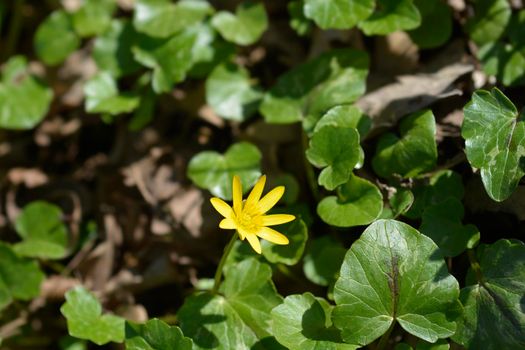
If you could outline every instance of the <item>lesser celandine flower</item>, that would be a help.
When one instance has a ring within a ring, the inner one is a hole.
[[[219,227],[223,229],[236,229],[242,241],[246,238],[252,247],[257,253],[261,254],[261,246],[258,237],[266,240],[275,244],[285,245],[289,243],[288,237],[267,226],[283,224],[291,221],[295,219],[294,215],[284,214],[265,215],[265,213],[275,205],[283,195],[285,190],[284,186],[278,186],[272,190],[262,198],[261,197],[267,176],[263,175],[258,181],[247,198],[243,203],[241,182],[238,176],[233,176],[233,208],[221,199],[215,197],[211,199],[211,203],[216,210],[225,218],[220,222]]]

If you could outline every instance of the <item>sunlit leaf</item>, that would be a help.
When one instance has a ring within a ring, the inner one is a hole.
[[[353,27],[359,22],[370,16],[374,10],[375,6],[375,0],[333,0],[329,1],[321,0],[305,0],[304,10],[305,16],[312,19],[323,29],[349,29]]]
[[[221,11],[215,14],[212,19],[212,24],[225,39],[239,45],[250,45],[256,42],[262,35],[268,26],[268,20],[265,8],[263,2],[244,1],[237,7],[235,15],[225,11]]]
[[[34,41],[34,45],[36,53],[43,62],[49,65],[56,65],[62,62],[73,52],[80,46],[80,40],[73,29],[70,16],[65,12],[60,10],[51,13],[39,26],[35,34]]]

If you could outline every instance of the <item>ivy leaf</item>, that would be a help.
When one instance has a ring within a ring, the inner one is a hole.
[[[481,175],[484,186],[489,196],[496,201],[502,201],[510,196],[525,173],[525,169],[522,159],[525,155],[525,124],[523,120],[523,113],[520,117],[515,106],[499,89],[495,88],[490,91],[479,90],[474,93],[470,102],[465,106],[464,111],[465,116],[462,127],[462,135],[465,140],[467,158],[472,166],[481,169]]]
[[[208,15],[212,13],[213,9],[207,1],[191,0],[181,0],[174,4],[169,0],[136,0],[133,23],[137,31],[153,37],[166,38],[201,21]]]
[[[465,25],[465,29],[470,36],[471,39],[479,45],[498,40],[503,35],[511,17],[511,9],[507,0],[477,0],[474,4],[474,16],[469,19]]]
[[[0,128],[13,129],[30,129],[37,125],[43,118],[47,112],[53,96],[52,90],[44,83],[39,79],[29,73],[27,69],[27,61],[25,57],[21,56],[15,56],[10,58],[4,67],[0,83]]]
[[[0,242],[0,310],[12,302],[13,299],[24,300],[30,300],[40,294],[40,286],[45,276],[38,267],[36,261],[27,259],[20,257],[13,251],[11,247],[4,243]]]
[[[330,196],[325,198],[320,201],[317,207],[317,212],[323,221],[331,225],[341,227],[349,227],[369,224],[373,221],[381,214],[383,206],[383,201],[381,193],[377,187],[369,181],[352,174],[348,182],[337,188],[337,196]]]
[[[310,281],[321,286],[328,286],[334,283],[337,277],[341,265],[345,256],[346,250],[343,246],[330,237],[325,236],[311,241],[309,248],[304,258],[303,272]]]
[[[256,146],[246,142],[242,142],[234,144],[222,155],[214,151],[207,151],[201,152],[192,158],[188,167],[188,176],[196,185],[202,188],[207,189],[215,196],[228,200],[232,200],[232,179],[234,175],[239,175],[243,187],[243,191],[246,191],[253,186],[261,175],[260,170],[260,163],[262,155]]]
[[[392,220],[378,220],[368,227],[347,253],[334,289],[334,296],[337,305],[333,313],[333,322],[342,332],[343,339],[349,343],[367,345],[385,333],[396,320],[406,332],[433,343],[439,338],[447,338],[455,333],[456,327],[454,320],[457,315],[459,290],[457,281],[449,274],[441,253],[432,240],[406,224]]]
[[[321,116],[334,106],[352,103],[364,93],[366,77],[368,73],[368,58],[367,53],[350,49],[339,49],[325,53],[314,59],[290,70],[280,77],[276,84],[265,96],[260,108],[261,113],[269,123],[291,123],[305,120],[305,130],[312,130]]]
[[[414,2],[418,9],[422,17],[421,24],[418,28],[414,29],[409,32],[410,37],[417,45],[421,49],[436,48],[446,43],[449,39],[452,33],[452,12],[450,7],[445,3],[439,0],[415,0]],[[439,31],[435,29],[439,27]]]
[[[372,164],[374,170],[379,176],[387,178],[394,174],[398,174],[405,178],[413,177],[425,171],[431,170],[435,166],[437,159],[437,148],[435,140],[436,129],[434,116],[431,110],[424,110],[410,115],[402,120],[399,127],[400,137],[392,133],[387,133],[380,138]]]
[[[301,295],[291,295],[285,298],[283,303],[272,310],[273,332],[278,342],[292,350],[312,350],[316,349],[331,350],[354,350],[360,346],[343,343],[340,336],[340,331],[332,325],[331,316],[333,308],[326,300],[316,297],[308,292]]]
[[[452,339],[470,349],[515,349],[524,348],[525,320],[523,305],[523,298],[525,290],[525,247],[523,243],[518,241],[500,240],[495,243],[480,250],[478,258],[480,267],[480,272],[477,276],[478,281],[462,289],[460,298],[464,306],[464,313],[458,324],[458,329]]]
[[[285,235],[289,239],[290,243],[286,245],[278,245],[272,244],[265,240],[261,241],[263,255],[270,263],[279,263],[287,265],[295,265],[300,259],[303,254],[308,237],[308,231],[305,223],[300,219],[296,219],[292,222],[278,226],[278,231]]]
[[[43,201],[35,201],[25,207],[22,212],[17,218],[15,224],[16,231],[23,240],[21,243],[17,243],[13,248],[19,255],[23,256],[56,259],[63,258],[66,252],[68,238],[68,234],[66,226],[62,221],[62,212],[59,207]]]
[[[110,72],[116,78],[137,72],[140,66],[134,58],[131,49],[135,42],[135,39],[137,34],[129,21],[125,20],[113,20],[108,30],[102,35],[96,38],[93,49],[93,57],[97,65],[101,70]]]
[[[66,301],[60,309],[62,314],[66,317],[69,334],[77,338],[89,340],[98,345],[102,345],[112,341],[115,342],[123,342],[125,337],[125,320],[117,316],[106,314],[102,315],[102,308],[98,300],[89,292],[80,285],[68,291],[65,295]]]
[[[49,65],[56,65],[62,62],[73,52],[80,46],[80,40],[73,29],[71,19],[67,13],[63,11],[54,11],[39,25],[34,38],[34,45],[36,53],[43,62]]]
[[[116,4],[114,0],[85,0],[81,2],[81,7],[72,14],[72,18],[73,26],[77,33],[82,37],[88,37],[104,33],[110,25],[113,13],[116,7]]]
[[[420,229],[421,232],[432,239],[439,247],[445,256],[452,257],[459,255],[467,248],[472,248],[479,240],[480,232],[474,225],[463,225],[461,222],[463,218],[464,212],[463,206],[460,200],[452,197],[440,203],[427,207],[423,213],[422,222]]]
[[[120,94],[115,81],[109,72],[100,72],[89,80],[84,87],[84,92],[86,96],[86,110],[90,113],[107,113],[112,115],[116,115],[124,113],[128,113],[136,109],[140,102],[140,97],[133,93],[124,93]]]
[[[367,18],[373,13],[375,6],[375,0],[333,0],[329,1],[321,0],[305,0],[304,9],[305,16],[315,21],[317,25],[324,29],[349,29],[353,27],[359,22]]]
[[[414,196],[412,192],[408,189],[403,188],[399,188],[389,199],[389,203],[393,213],[394,217],[395,218],[406,213],[411,207],[414,202]]]
[[[232,63],[226,63],[216,67],[211,73],[206,81],[206,98],[207,102],[218,115],[226,119],[241,121],[247,120],[250,117],[257,111],[259,103],[263,95],[259,88],[255,88],[250,80],[249,72],[244,68]]]
[[[338,186],[348,181],[354,168],[359,160],[359,135],[356,129],[352,128],[344,128],[327,125],[314,132],[310,140],[309,147],[306,151],[306,156],[310,163],[319,168],[323,168],[318,179],[319,184],[330,190],[334,189]]]
[[[408,30],[417,28],[421,23],[421,15],[412,0],[377,0],[377,5],[378,9],[369,17],[365,20],[359,23],[359,27],[367,35],[385,35],[400,30]]]
[[[262,35],[268,26],[268,20],[264,4],[261,2],[244,1],[237,6],[235,15],[229,12],[221,11],[214,15],[211,22],[213,26],[226,40],[239,45],[250,45],[255,43]]]
[[[271,333],[271,310],[282,302],[282,298],[277,293],[271,279],[272,272],[268,265],[259,263],[256,259],[248,259],[225,271],[225,279],[220,289],[221,294],[214,295],[207,293],[194,294],[188,298],[177,314],[183,333],[194,340],[194,349],[247,349],[261,343],[263,339],[269,337]]]
[[[480,47],[477,53],[478,58],[483,64],[483,69],[486,74],[496,76],[504,85],[509,86],[521,85],[525,84],[525,46],[515,47],[511,44],[500,42],[492,42]]]
[[[184,336],[179,327],[171,326],[160,320],[156,319],[152,319],[143,324],[137,324],[129,322],[126,322],[125,329],[125,340],[126,350],[191,350],[193,343],[191,339]]]

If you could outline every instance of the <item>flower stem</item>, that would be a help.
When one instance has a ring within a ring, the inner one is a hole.
[[[220,286],[223,270],[223,268],[228,256],[230,253],[238,236],[235,232],[227,245],[224,249],[224,251],[216,271],[214,279],[214,284],[212,290],[212,294],[216,295]]]

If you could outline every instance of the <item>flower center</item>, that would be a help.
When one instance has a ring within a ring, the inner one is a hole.
[[[240,214],[241,215],[236,216],[236,220],[237,224],[245,230],[249,232],[252,232],[257,231],[258,227],[260,226],[258,222],[259,215],[255,215],[249,212],[243,210]]]

